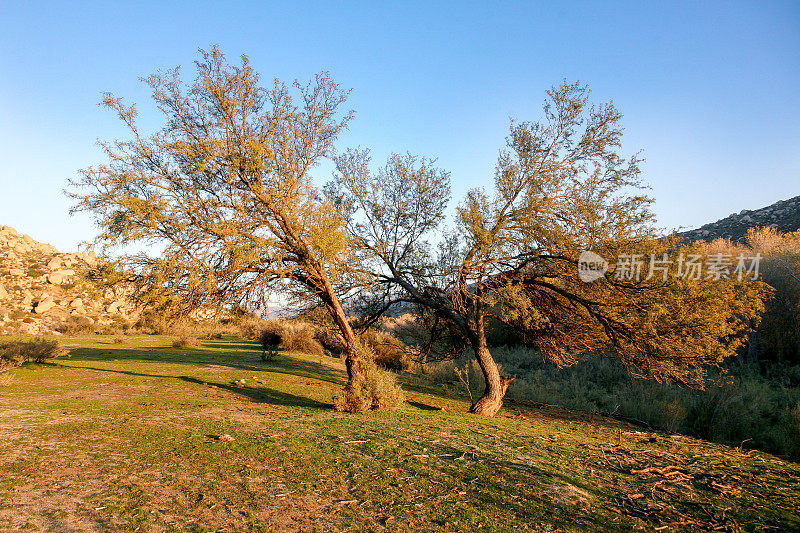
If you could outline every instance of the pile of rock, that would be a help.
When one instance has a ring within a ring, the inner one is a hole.
[[[35,334],[50,334],[64,329],[69,322],[104,327],[134,319],[135,310],[126,297],[129,290],[123,287],[107,288],[89,275],[98,267],[99,260],[93,252],[81,253],[60,253],[51,245],[38,242],[28,235],[21,235],[13,228],[0,225],[0,334],[18,333]]]

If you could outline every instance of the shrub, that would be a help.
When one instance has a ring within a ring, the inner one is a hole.
[[[324,348],[315,337],[315,331],[312,325],[305,322],[292,322],[284,321],[281,336],[280,349],[287,351],[295,351],[313,355],[324,355]]]
[[[357,378],[334,397],[334,403],[335,409],[342,412],[359,413],[371,410],[401,410],[405,400],[402,390],[397,383],[395,375],[389,372],[380,369],[367,361],[365,365],[365,376]]]
[[[152,313],[145,312],[133,327],[141,333],[148,334],[161,335],[168,334],[170,330],[170,323],[165,319]]]
[[[220,320],[206,320],[187,325],[188,328],[194,331],[199,338],[210,340],[221,339],[223,335],[234,334],[238,332],[238,328],[230,324],[225,324]]]
[[[66,352],[57,341],[46,339],[36,339],[31,341],[15,341],[0,343],[0,371],[23,364],[27,362],[42,363],[45,359],[58,357],[66,354]]]
[[[69,316],[67,320],[56,328],[57,331],[65,335],[74,336],[84,334],[91,334],[95,332],[95,327],[94,320],[88,317],[82,316]]]
[[[265,328],[268,321],[254,317],[249,317],[242,320],[239,326],[239,333],[242,338],[252,340],[259,340],[262,332]]]
[[[262,361],[270,361],[274,360],[278,353],[278,350],[281,343],[281,334],[273,328],[268,327],[262,330],[259,340],[263,350],[262,355]]]
[[[184,348],[195,347],[199,345],[198,339],[190,335],[186,332],[180,332],[173,341],[172,346],[176,348]]]
[[[262,328],[257,338],[260,342],[265,353],[273,353],[278,350],[299,352],[314,355],[324,355],[324,348],[315,337],[315,329],[308,323],[297,321],[288,321],[280,319],[262,320]]]
[[[262,331],[259,339],[263,349],[266,351],[271,350],[278,350],[282,340],[282,334],[274,328],[268,327]]]
[[[387,370],[400,371],[408,369],[412,362],[406,345],[389,333],[372,330],[368,330],[361,335],[362,342],[369,348],[372,358],[376,365]]]
[[[344,344],[340,334],[334,329],[330,327],[324,326],[316,329],[315,338],[327,352],[334,356],[340,356],[344,351]]]

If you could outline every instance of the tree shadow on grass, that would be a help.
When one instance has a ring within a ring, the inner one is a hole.
[[[239,386],[204,380],[195,377],[145,373],[132,371],[68,365],[62,365],[55,362],[54,366],[59,366],[63,368],[91,370],[101,372],[121,374],[129,376],[166,379],[171,379],[199,385],[206,387],[214,387],[248,399],[252,401],[266,403],[273,405],[298,407],[329,410],[333,408],[332,404],[323,402],[310,398],[281,391],[264,386],[257,387],[247,386]]]
[[[304,396],[300,396],[265,387],[238,386],[226,384],[203,381],[199,379],[187,376],[179,376],[178,379],[187,382],[196,384],[213,386],[250,399],[254,401],[277,405],[329,410],[333,408],[333,404],[318,401]]]
[[[252,372],[267,372],[323,381],[338,385],[344,385],[345,375],[343,371],[322,364],[306,361],[282,354],[276,362],[259,362],[261,348],[238,353],[234,350],[229,353],[199,349],[178,349],[169,347],[109,348],[80,347],[70,350],[70,359],[89,362],[98,361],[106,362],[121,361],[179,364],[208,365]],[[223,347],[230,346],[224,342]],[[88,369],[94,367],[83,367]]]
[[[407,400],[408,404],[418,409],[428,411],[441,411],[444,410],[440,407],[434,406],[411,400]]]

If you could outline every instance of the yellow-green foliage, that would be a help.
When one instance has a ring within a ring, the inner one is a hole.
[[[165,316],[181,316],[204,305],[264,306],[266,295],[287,289],[302,297],[333,303],[329,311],[341,313],[336,287],[365,277],[349,244],[343,211],[316,186],[310,170],[334,152],[334,143],[353,115],[341,108],[350,93],[322,72],[308,84],[285,84],[277,80],[264,87],[245,55],[236,63],[229,63],[217,47],[199,53],[194,81],[184,81],[178,68],[145,78],[158,108],[163,112],[161,130],[148,135],[137,126],[135,108],[107,93],[102,102],[123,121],[131,138],[123,142],[100,142],[111,164],[99,164],[82,170],[69,193],[77,202],[73,210],[93,212],[101,231],[97,241],[111,245],[156,241],[162,244],[157,255],[139,254],[122,258],[121,264],[135,272],[138,302]],[[316,344],[308,342],[305,333],[286,330],[286,349],[318,352]],[[338,325],[347,331],[343,338],[353,339],[349,325],[339,317]]]

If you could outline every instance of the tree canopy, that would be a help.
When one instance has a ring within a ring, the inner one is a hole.
[[[335,142],[354,114],[341,109],[349,95],[325,73],[318,74],[309,83],[288,85],[278,80],[264,88],[245,55],[237,66],[228,64],[219,49],[201,52],[194,81],[185,84],[178,69],[155,74],[145,80],[164,119],[164,127],[149,136],[138,128],[136,108],[107,93],[102,104],[116,112],[131,134],[129,140],[101,143],[109,162],[82,170],[80,178],[71,182],[77,210],[93,212],[101,231],[98,241],[114,246],[137,242],[164,248],[155,256],[140,252],[124,258],[149,285],[179,296],[187,308],[209,303],[261,308],[274,290],[292,289],[297,296],[316,299],[328,311],[338,327],[346,347],[346,363],[351,381],[363,371],[357,343],[341,300],[359,280],[341,213],[314,185],[311,172],[332,154]]]
[[[506,148],[499,153],[492,190],[472,189],[458,208],[454,231],[443,231],[443,210],[450,197],[449,176],[424,157],[393,155],[381,169],[372,172],[368,150],[352,150],[338,157],[336,182],[328,188],[329,195],[348,215],[348,229],[362,259],[370,265],[381,287],[377,298],[385,303],[409,301],[428,309],[434,324],[472,347],[486,380],[486,392],[471,408],[477,413],[493,416],[502,406],[502,399],[513,378],[501,375],[487,344],[487,320],[492,318],[515,326],[547,357],[564,366],[593,354],[616,354],[635,374],[701,385],[706,369],[733,355],[745,332],[750,330],[762,309],[763,286],[745,281],[688,280],[659,276],[635,279],[620,275],[619,263],[590,284],[579,278],[578,265],[582,252],[589,250],[607,259],[627,256],[658,257],[677,251],[678,241],[659,234],[642,182],[639,156],[623,157],[621,115],[612,104],[590,105],[588,88],[578,83],[565,83],[549,91],[541,122],[511,122]],[[441,234],[436,252],[426,241],[437,234]]]

